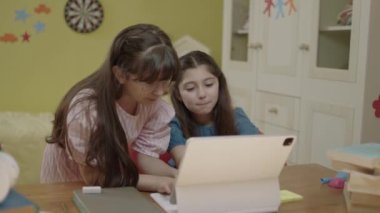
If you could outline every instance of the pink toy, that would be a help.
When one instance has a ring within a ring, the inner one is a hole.
[[[343,189],[345,184],[345,179],[341,178],[334,178],[330,180],[328,184],[328,186],[333,187],[331,188]]]

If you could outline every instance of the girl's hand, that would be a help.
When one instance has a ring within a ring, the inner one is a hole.
[[[156,191],[163,194],[171,194],[174,189],[174,180],[175,182],[174,178],[161,176],[157,176],[157,181],[156,185],[157,189]]]
[[[174,187],[175,179],[171,177],[166,176],[150,175],[144,174],[140,174],[139,176],[139,180],[137,186],[137,187],[140,191],[144,191],[157,192],[164,194],[169,194],[173,191]]]

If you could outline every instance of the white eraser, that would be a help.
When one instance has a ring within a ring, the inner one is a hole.
[[[99,186],[83,186],[82,189],[82,193],[87,194],[92,193],[90,194],[95,193],[101,193],[101,187]]]

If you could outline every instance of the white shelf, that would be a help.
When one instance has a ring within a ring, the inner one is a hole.
[[[320,31],[350,31],[351,29],[351,25],[343,26],[335,25],[337,26],[330,26],[322,27],[321,26]]]

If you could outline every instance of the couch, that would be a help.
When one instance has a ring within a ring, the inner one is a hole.
[[[11,154],[15,158],[19,165],[20,169],[20,174],[16,184],[39,183],[40,169],[44,148],[46,143],[45,138],[50,134],[52,126],[53,114],[51,113],[38,113],[16,112],[0,112],[0,142],[4,151]]]

